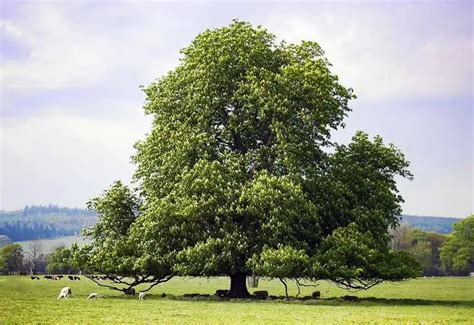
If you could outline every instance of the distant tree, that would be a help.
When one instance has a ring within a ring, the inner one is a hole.
[[[403,251],[411,247],[413,238],[412,239],[411,232],[412,228],[406,223],[403,223],[398,226],[394,228],[389,228],[389,233],[392,238],[390,243],[391,247],[394,251]]]
[[[74,267],[74,263],[72,259],[72,254],[70,249],[63,247],[57,247],[52,253],[48,255],[47,261],[47,265],[46,269],[48,273],[65,274],[76,273],[76,268]]]
[[[443,271],[441,266],[439,249],[445,240],[447,236],[434,232],[428,232],[421,229],[412,228],[407,224],[402,224],[396,228],[389,231],[392,238],[391,247],[394,251],[403,251],[414,257],[417,262],[422,266],[424,275],[442,275]]]
[[[0,259],[2,263],[1,268],[2,266],[3,273],[8,274],[17,274],[22,269],[24,260],[24,256],[22,246],[19,244],[9,244],[2,247],[0,251]]]
[[[42,242],[38,240],[35,240],[30,242],[27,246],[26,253],[25,251],[26,263],[30,266],[32,274],[36,274],[40,271],[44,272],[46,264],[46,258]]]
[[[416,249],[413,247],[419,254],[424,255],[425,261],[423,264],[420,260],[421,256],[417,258],[417,261],[424,266],[424,275],[428,275],[430,276],[443,274],[443,270],[441,266],[440,253],[440,248],[446,239],[446,235],[441,234],[434,232],[430,232],[424,231],[420,229],[413,229],[410,233],[411,238],[413,246],[417,246]],[[431,260],[429,263],[425,260],[431,255]],[[431,250],[429,253],[426,248],[429,246]],[[424,250],[424,254],[420,253]],[[410,252],[410,249],[407,250]]]
[[[409,254],[413,256],[423,269],[425,271],[429,270],[432,266],[432,250],[431,243],[428,242],[424,240],[417,240],[419,241],[415,242],[413,246],[406,250]]]
[[[440,256],[444,269],[448,272],[454,272],[458,274],[465,274],[474,271],[474,214],[455,224],[454,225],[454,231],[448,237],[445,243],[441,247],[440,252]]]
[[[76,245],[72,246],[72,255],[74,265],[100,286],[124,292],[140,284],[149,284],[148,288],[140,291],[146,291],[159,284],[167,281],[173,277],[172,266],[169,260],[170,256],[161,250],[157,249],[151,254],[146,254],[142,248],[143,234],[132,232],[130,228],[140,214],[141,202],[129,189],[120,182],[115,182],[113,186],[102,195],[88,202],[88,207],[97,211],[100,220],[91,228],[84,231],[85,236],[91,239],[92,243],[81,248]],[[103,274],[113,281],[113,285],[98,281],[93,277],[87,275]]]

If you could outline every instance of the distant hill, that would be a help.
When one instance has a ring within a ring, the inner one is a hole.
[[[410,215],[400,215],[400,223],[405,223],[409,225],[414,228],[418,228],[427,231],[436,232],[445,234],[450,233],[453,229],[453,224],[462,220],[463,219],[458,218],[446,217],[418,216]]]
[[[81,229],[93,226],[97,221],[97,216],[95,211],[73,208],[60,207],[56,205],[38,206],[32,205],[26,206],[23,210],[11,211],[4,211],[0,210],[0,245],[13,241],[14,242],[41,239],[53,239],[66,236],[77,236],[81,234]],[[408,224],[412,227],[421,229],[427,231],[432,231],[446,234],[452,231],[454,223],[463,220],[458,218],[451,218],[424,216],[402,215],[399,222]]]
[[[0,247],[4,246],[5,245],[10,244],[12,241],[9,237],[4,235],[0,235]]]
[[[80,236],[63,236],[58,238],[48,239],[39,239],[27,241],[21,241],[17,242],[22,246],[25,251],[28,251],[31,243],[36,242],[41,242],[41,247],[44,252],[48,254],[52,252],[59,247],[71,247],[72,244],[76,243],[80,247],[91,243],[91,240]]]
[[[0,235],[8,236],[13,241],[23,241],[39,239],[46,239],[67,236],[72,236],[79,235],[84,228],[93,226],[97,221],[96,212],[77,208],[66,208],[55,205],[41,206],[31,206],[26,206],[23,210],[11,211],[0,211]]]

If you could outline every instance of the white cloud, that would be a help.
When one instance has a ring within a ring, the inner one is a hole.
[[[454,127],[433,123],[427,116],[436,116],[448,121],[454,120],[431,107],[419,115],[409,117],[398,108],[376,109],[396,101],[415,105],[425,99],[429,106],[438,97],[448,98],[452,96],[472,97],[473,47],[471,18],[454,5],[400,4],[303,3],[299,4],[188,4],[116,2],[91,6],[86,3],[54,2],[29,2],[16,5],[14,15],[1,14],[2,52],[13,44],[17,48],[1,62],[1,97],[2,121],[0,158],[1,170],[0,209],[10,209],[33,203],[57,203],[69,206],[80,205],[103,190],[115,179],[129,179],[134,169],[129,162],[133,143],[149,130],[149,123],[140,109],[142,98],[136,86],[148,83],[178,64],[179,49],[189,44],[193,37],[206,28],[227,25],[233,17],[263,25],[282,39],[292,42],[315,40],[322,46],[344,85],[353,88],[361,100],[357,101],[362,115],[351,114],[348,125],[367,130],[372,134],[380,133],[408,153],[417,174],[414,182],[401,186],[407,200],[407,213],[461,215],[469,201],[469,180],[462,180],[468,168],[449,162],[443,170],[445,176],[439,177],[437,169],[445,160],[427,158],[433,156],[451,157],[454,151],[451,143],[440,146],[439,142],[446,137],[439,130],[446,130],[452,137],[452,143],[463,142],[464,134]],[[430,179],[439,178],[439,185],[434,192]],[[364,100],[371,101],[363,111],[360,105]],[[468,160],[464,151],[456,160]],[[434,140],[431,130],[441,137]],[[18,47],[22,54],[15,57]]]
[[[276,13],[268,18],[268,28],[282,39],[294,42],[305,40],[316,40],[325,51],[328,58],[334,65],[333,69],[346,86],[354,88],[358,98],[372,100],[424,96],[468,96],[472,94],[474,66],[472,59],[474,52],[472,34],[459,34],[456,30],[456,17],[450,17],[447,10],[442,17],[424,18],[423,8],[412,8],[418,9],[400,16],[400,7],[393,7],[393,17],[374,10],[357,11],[352,8],[337,10],[324,10],[306,14]],[[423,30],[428,26],[432,29],[430,34]],[[446,20],[435,25],[436,18]]]
[[[67,206],[83,206],[88,199],[99,194],[116,179],[121,179],[126,182],[130,181],[134,168],[130,161],[130,157],[134,153],[133,142],[143,138],[150,128],[149,120],[140,113],[123,116],[119,119],[97,120],[74,116],[66,116],[57,109],[53,108],[44,114],[26,119],[5,119],[2,124],[0,157],[2,162],[0,176],[1,180],[0,205],[2,209],[15,209],[31,203],[37,204],[56,203]]]
[[[2,89],[6,94],[58,89],[88,87],[114,82],[118,78],[129,78],[132,74],[136,82],[147,82],[170,69],[177,62],[176,57],[161,57],[159,61],[155,57],[164,47],[166,16],[158,12],[153,18],[144,14],[142,7],[99,7],[92,13],[77,4],[73,6],[60,5],[32,4],[22,7],[20,18],[14,21],[4,20],[0,23],[5,37],[11,38],[28,52],[27,57],[3,62],[1,75]],[[130,22],[130,18],[135,16],[134,12],[144,19],[138,19],[133,25],[125,24],[123,20]],[[78,13],[83,15],[79,18],[75,17]]]
[[[7,21],[4,21],[0,20],[0,31],[2,35],[2,37],[8,36],[11,37],[18,39],[20,39],[22,35],[21,31],[11,22]]]

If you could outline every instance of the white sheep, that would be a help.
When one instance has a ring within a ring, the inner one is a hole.
[[[71,289],[69,288],[71,287],[66,287],[62,288],[57,299],[59,300],[63,299],[67,299],[72,293]]]
[[[139,295],[139,300],[146,300],[146,293],[144,292],[140,292]]]
[[[88,297],[87,299],[89,300],[94,299],[98,298],[97,297],[97,293],[91,293]]]

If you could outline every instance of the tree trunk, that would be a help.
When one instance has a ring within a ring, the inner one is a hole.
[[[228,297],[235,298],[245,298],[250,296],[250,294],[247,289],[246,282],[246,274],[244,273],[237,273],[230,276],[231,278],[231,284],[230,289],[228,295]]]

